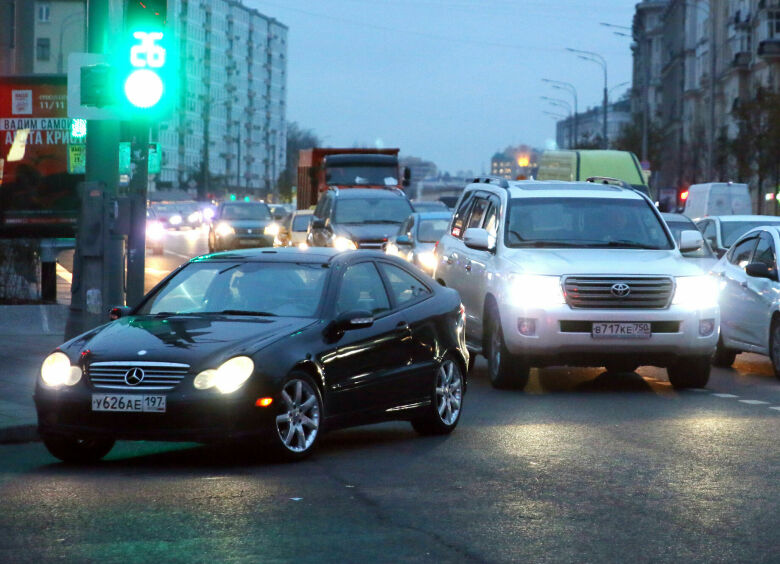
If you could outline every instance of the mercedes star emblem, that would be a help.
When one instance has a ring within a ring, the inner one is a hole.
[[[630,294],[631,290],[629,285],[624,283],[617,283],[612,285],[610,291],[614,296],[622,298],[626,297]]]
[[[128,370],[125,374],[124,379],[125,383],[129,386],[135,386],[139,384],[143,381],[145,375],[143,369],[135,367]]]

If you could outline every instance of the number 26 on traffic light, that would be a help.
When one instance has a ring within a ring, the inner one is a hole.
[[[139,41],[138,45],[133,45],[130,50],[130,62],[133,67],[138,68],[142,68],[146,67],[153,68],[160,68],[165,65],[166,53],[165,49],[161,46],[155,43],[163,38],[163,32],[147,32],[137,31],[133,33],[133,37]]]

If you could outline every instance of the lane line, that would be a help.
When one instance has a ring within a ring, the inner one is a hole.
[[[738,400],[739,402],[751,405],[768,405],[769,403],[770,402],[759,400]]]
[[[725,393],[713,393],[712,395],[716,397],[725,398],[738,398],[739,396],[737,395]]]
[[[188,260],[194,257],[186,255],[183,254],[168,250],[164,250],[164,253]]]
[[[708,393],[711,391],[703,388],[692,388],[688,391],[703,393],[702,392]]]

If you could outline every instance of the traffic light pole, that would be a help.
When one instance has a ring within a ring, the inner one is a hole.
[[[133,174],[129,186],[131,218],[130,232],[128,238],[127,281],[127,305],[134,306],[139,303],[144,294],[145,264],[146,212],[148,177],[149,123],[145,120],[137,120],[127,123],[127,129],[131,143],[131,158]]]

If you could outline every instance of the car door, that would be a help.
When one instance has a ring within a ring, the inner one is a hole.
[[[720,300],[721,312],[721,328],[724,340],[729,340],[739,344],[749,343],[747,327],[750,323],[746,315],[747,304],[750,299],[747,289],[747,276],[745,268],[751,259],[758,240],[757,236],[751,233],[738,241],[727,254],[721,275],[722,280]]]
[[[436,271],[436,278],[442,280],[448,286],[460,292],[465,287],[461,279],[463,270],[462,255],[465,248],[462,239],[474,201],[475,191],[470,191],[464,195],[453,217],[449,233],[441,238],[437,252],[439,258]]]
[[[743,291],[745,300],[742,302],[745,337],[747,342],[762,349],[768,348],[769,332],[777,283],[768,279],[745,275],[746,285]],[[768,232],[762,230],[751,261],[761,263],[774,270],[777,268],[776,251],[772,235]]]
[[[402,314],[402,318],[409,326],[409,340],[405,343],[409,350],[411,361],[397,387],[388,391],[388,396],[393,398],[393,404],[399,405],[423,399],[429,395],[431,381],[429,377],[435,368],[437,351],[435,345],[437,339],[435,322],[430,313],[430,298],[434,295],[430,287],[416,275],[404,268],[386,261],[378,261],[390,295],[394,310]]]
[[[388,396],[403,378],[411,363],[410,330],[405,310],[394,310],[383,279],[373,261],[368,260],[346,266],[339,282],[332,313],[333,317],[351,311],[370,311],[375,319],[370,327],[346,331],[334,342],[334,346],[319,357],[325,372],[329,414],[334,415],[373,411],[383,408],[388,402]]]
[[[309,229],[309,243],[311,246],[320,247],[328,246],[331,238],[330,226],[328,224],[333,199],[331,193],[325,193],[315,209]],[[323,226],[315,227],[318,219],[325,223]]]

